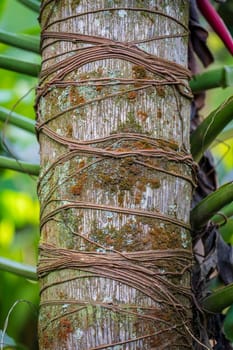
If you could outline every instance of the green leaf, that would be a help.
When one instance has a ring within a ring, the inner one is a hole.
[[[38,164],[33,164],[22,161],[20,161],[10,158],[2,156],[0,156],[0,168],[10,169],[25,173],[32,175],[39,175],[39,171],[40,167]]]
[[[0,55],[0,68],[1,68],[17,72],[32,76],[37,78],[40,71],[40,65],[38,64],[33,63],[16,59],[5,55]]]
[[[23,34],[19,34],[7,32],[1,29],[0,30],[0,42],[9,45],[17,47],[26,50],[34,52],[39,54],[40,52],[40,43],[39,38],[35,36],[31,36]]]
[[[229,128],[226,129],[228,130],[225,130],[220,134],[218,138],[214,140],[211,146],[211,147],[215,147],[215,146],[219,145],[219,143],[223,142],[232,138],[233,140],[233,127],[229,127]]]
[[[36,34],[40,33],[39,32],[39,26],[37,18],[38,13],[33,13],[30,8],[26,7],[27,6],[22,6],[22,4],[16,0],[0,0],[0,3],[5,3],[5,7],[3,8],[1,14],[0,12],[1,18],[0,27],[8,31],[15,33],[25,33],[30,34],[31,29],[33,28],[37,30]]]
[[[224,88],[233,86],[233,66],[225,66],[220,68],[208,71],[198,75],[194,76],[190,82],[190,86],[193,92],[194,93],[196,93],[206,90],[219,87],[223,87]]]
[[[35,122],[32,120],[24,116],[14,112],[1,106],[0,107],[0,120],[14,125],[21,128],[22,129],[30,132],[35,134]]]
[[[231,306],[228,310],[225,317],[223,325],[224,335],[225,333],[226,338],[232,342],[233,342],[233,305],[231,305]]]
[[[211,220],[216,223],[220,224],[224,223],[225,219],[224,220],[224,216],[227,218],[232,216],[233,214],[233,203],[230,204],[221,209],[220,214],[217,213],[217,214],[213,216]]]
[[[209,312],[218,313],[222,312],[223,310],[233,304],[233,283],[218,289],[211,294],[211,295],[203,299],[201,303],[203,308]]]
[[[207,196],[192,209],[190,217],[192,227],[194,230],[199,229],[207,223],[212,217],[214,215],[219,211],[226,205],[233,201],[233,181],[222,186],[214,192]]]
[[[27,265],[4,258],[0,257],[0,270],[6,271],[23,277],[28,279],[36,281],[37,279],[36,268],[31,266]]]
[[[39,5],[38,1],[34,0],[17,0],[21,3],[34,11],[38,13],[39,13],[40,9],[40,3]]]
[[[228,123],[233,120],[233,96],[232,96],[222,104],[207,117],[191,135],[191,152],[193,156],[194,160],[198,162],[201,158],[205,151],[211,144]]]
[[[219,228],[220,233],[226,243],[233,244],[233,219],[228,219],[226,223],[226,224]]]
[[[0,21],[1,23],[2,19],[6,6],[6,0],[1,0],[0,3]]]

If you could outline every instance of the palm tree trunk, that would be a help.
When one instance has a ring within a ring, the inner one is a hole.
[[[37,96],[37,125],[41,150],[41,170],[38,192],[41,204],[41,235],[38,271],[40,280],[41,296],[39,327],[40,349],[75,349],[79,350],[116,349],[132,350],[141,349],[192,349],[190,271],[192,261],[190,244],[189,221],[190,202],[194,183],[193,163],[189,151],[189,137],[190,93],[187,81],[189,76],[187,69],[187,43],[188,1],[180,0],[125,1],[43,0],[41,10],[42,44],[42,68]]]

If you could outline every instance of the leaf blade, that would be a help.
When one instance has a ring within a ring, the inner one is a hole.
[[[7,32],[1,29],[0,30],[0,42],[4,43],[5,44],[17,47],[25,50],[34,52],[35,53],[40,54],[40,47],[39,38],[35,36],[31,36],[22,34],[19,34]]]
[[[232,333],[233,325],[233,305],[231,305],[231,306],[227,312],[226,316],[224,320],[223,327],[224,333],[226,336],[226,338],[232,342],[233,342],[233,331]]]
[[[33,120],[26,117],[3,107],[1,105],[0,107],[0,119],[1,121],[9,123],[21,128],[22,129],[30,132],[31,133],[35,134],[35,123]]]
[[[37,281],[37,279],[36,268],[32,266],[21,263],[5,258],[0,257],[0,270],[1,270],[12,273],[31,280]]]
[[[40,70],[40,66],[41,65],[30,62],[23,61],[18,59],[14,58],[4,55],[0,55],[0,68],[13,71],[24,74],[34,77],[38,77]]]
[[[215,291],[209,296],[203,299],[202,303],[202,306],[206,311],[216,313],[222,312],[226,307],[230,306],[233,302],[233,283],[218,289]]]
[[[233,182],[229,182],[218,189],[206,197],[200,202],[191,210],[190,219],[192,227],[195,230],[199,229],[203,226],[219,211],[226,205],[233,201]]]
[[[0,156],[0,168],[2,168],[14,170],[32,175],[34,175],[38,176],[39,174],[39,172],[40,166],[37,164],[28,163],[23,161],[19,161],[14,159],[2,156]]]
[[[231,120],[233,120],[233,96],[229,98],[215,110],[211,112],[209,116],[202,122],[196,130],[192,133],[190,141],[191,143],[191,152],[195,161],[199,161],[207,148],[208,148],[218,135]]]
[[[32,0],[18,0],[19,2],[29,8],[35,12],[39,13],[40,9],[40,3],[39,5],[38,1]]]
[[[191,79],[190,84],[191,89],[194,94],[197,93],[207,90],[220,87],[224,88],[233,86],[233,66],[226,66],[216,69],[210,70],[201,74],[196,75]]]

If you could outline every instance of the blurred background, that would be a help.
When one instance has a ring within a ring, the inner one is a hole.
[[[36,191],[37,178],[32,176],[9,170],[0,169],[0,256],[27,264],[35,266],[37,258],[37,249],[39,237],[39,208]],[[36,340],[36,325],[38,302],[38,284],[34,282],[0,270],[0,329],[3,329],[6,318],[11,307],[16,301],[21,299],[29,301],[30,305],[21,302],[16,305],[10,315],[7,330],[7,334],[19,343],[23,345],[22,349],[37,349]],[[35,113],[33,108],[37,79],[22,74],[0,69],[0,105],[35,120]],[[0,122],[0,154],[33,163],[39,163],[39,151],[36,136],[11,125],[7,122]],[[0,0],[0,28],[10,32],[38,35],[40,31],[37,19],[38,15],[16,0]],[[233,180],[233,121],[226,129],[223,137],[219,137],[212,150],[220,184]],[[202,23],[210,32],[208,41],[209,47],[214,54],[215,62],[207,69],[213,69],[226,65],[233,65],[233,59],[224,47],[220,39],[211,30],[202,18]],[[203,117],[216,108],[228,97],[232,95],[232,88],[218,88],[207,92],[206,104],[201,113]],[[0,44],[0,54],[4,54],[24,60],[39,63],[41,59],[38,55],[2,44]],[[225,22],[233,35],[233,1],[229,0],[223,4],[216,6]],[[228,229],[227,240],[233,244],[232,235],[233,230]]]
[[[37,258],[37,249],[39,237],[39,207],[36,190],[37,178],[32,176],[15,171],[0,169],[0,256],[35,266]],[[36,349],[36,328],[38,297],[38,284],[12,274],[0,271],[0,329],[3,329],[4,322],[11,307],[17,300],[27,300],[35,306],[22,302],[17,304],[10,315],[7,334],[18,342],[25,345],[27,349]],[[22,74],[0,69],[0,105],[35,120],[34,104],[35,88],[38,80]],[[0,122],[0,154],[34,163],[39,161],[39,150],[36,136],[10,124]],[[36,13],[28,9],[17,0],[0,0],[0,29],[15,33],[22,33],[34,35],[39,35],[40,30]],[[41,59],[38,55],[6,45],[0,43],[0,53],[23,60],[39,63]]]
[[[226,128],[211,149],[213,156],[214,154],[216,168],[218,175],[219,185],[220,185],[233,180],[233,120]],[[202,17],[200,17],[201,24],[209,31],[208,45],[214,57],[214,63],[209,66],[208,69],[209,70],[225,66],[233,66],[233,56],[227,51],[219,37],[215,34]],[[222,87],[207,91],[206,96],[206,101],[205,106],[201,112],[204,117],[219,106],[224,100],[233,95],[233,89],[232,86],[224,89]],[[216,2],[212,1],[232,35],[233,36],[233,0],[228,0],[224,3],[218,5]],[[229,133],[225,133],[228,129]]]

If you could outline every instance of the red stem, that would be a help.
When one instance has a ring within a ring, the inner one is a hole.
[[[199,9],[208,22],[214,30],[222,40],[232,55],[233,55],[233,41],[232,37],[225,24],[215,9],[208,0],[197,0],[197,4]]]

